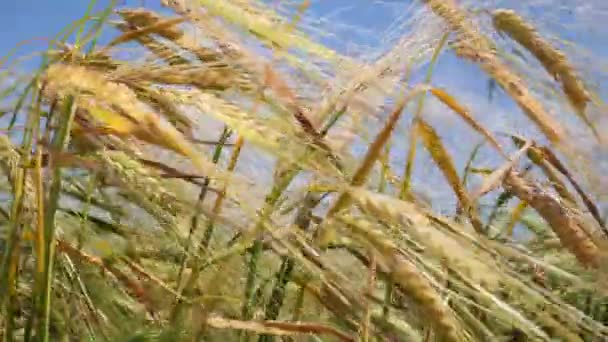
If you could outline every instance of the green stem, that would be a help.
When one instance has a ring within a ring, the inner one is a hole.
[[[58,202],[62,186],[62,171],[60,166],[51,164],[52,171],[52,179],[44,217],[44,237],[45,247],[44,264],[45,268],[44,273],[44,290],[41,294],[40,307],[45,312],[39,323],[38,330],[38,336],[40,341],[45,342],[49,341],[50,316],[51,312],[52,278],[54,262],[55,248],[54,240],[55,236],[55,217],[58,206]],[[74,96],[68,96],[65,101],[63,115],[64,113],[64,119],[54,136],[51,144],[54,151],[61,152],[65,149],[69,141],[71,126],[76,108],[74,101]]]
[[[177,285],[178,287],[182,283],[185,269],[188,261],[189,249],[192,244],[192,241],[199,224],[199,217],[201,213],[201,208],[208,192],[210,181],[209,177],[205,177],[198,198],[194,213],[191,218],[191,224],[188,237],[188,241],[184,255],[181,262]],[[215,148],[212,158],[212,162],[216,164],[218,163],[224,146],[232,133],[230,129],[226,126],[223,130],[218,143]],[[180,321],[181,314],[183,311],[185,303],[182,299],[178,299],[172,314],[171,312],[172,322],[175,324]],[[190,276],[184,289],[180,294],[189,292],[194,285],[199,273],[197,268]],[[208,228],[205,232],[202,245],[206,248],[211,237],[211,233]],[[198,250],[200,250],[202,246],[200,244]]]
[[[411,189],[411,181],[414,159],[416,152],[416,145],[417,137],[414,129],[411,130],[410,144],[405,166],[403,178],[399,195],[399,199],[405,199],[409,196]],[[435,66],[438,59],[439,55],[449,36],[449,32],[446,32],[441,38],[433,53],[425,79],[425,84],[430,84]],[[414,117],[414,121],[421,116],[425,104],[426,92],[424,94],[420,95]]]
[[[277,273],[275,286],[272,291],[268,305],[266,308],[265,316],[265,320],[275,320],[279,317],[280,310],[283,304],[286,292],[286,287],[290,279],[295,266],[295,262],[294,258],[288,256],[284,257],[280,269]],[[272,342],[275,338],[270,335],[261,335],[259,341],[260,342]]]
[[[296,297],[296,301],[292,318],[292,321],[300,321],[301,317],[302,310],[304,302],[305,291],[306,291],[305,285],[301,285],[298,290]]]
[[[256,239],[253,244],[249,252],[248,272],[247,277],[244,298],[241,315],[243,320],[250,320],[252,316],[253,310],[253,302],[255,290],[255,286],[257,275],[257,264],[260,257],[262,253],[263,248],[263,244],[260,239]],[[247,340],[247,334],[243,335],[245,340]]]

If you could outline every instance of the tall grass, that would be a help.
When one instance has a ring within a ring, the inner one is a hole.
[[[605,265],[608,239],[601,211],[605,210],[603,168],[592,158],[604,149],[602,93],[584,79],[591,71],[604,80],[607,72],[598,64],[581,68],[580,55],[559,42],[559,33],[542,26],[553,12],[549,3],[545,17],[526,18],[529,14],[483,4],[445,0],[429,0],[393,5],[403,12],[371,57],[343,52],[315,31],[315,2],[270,4],[253,1],[161,0],[173,14],[160,14],[148,8],[111,7],[94,14],[94,0],[84,17],[53,38],[38,71],[22,70],[12,51],[3,62],[2,75],[28,74],[3,85],[2,108],[9,108],[0,140],[1,193],[0,214],[0,330],[4,341],[200,341],[204,340],[279,341],[602,341],[608,338],[607,272]],[[487,91],[463,81],[456,87],[437,80],[462,68],[476,71],[502,90],[490,100],[462,94]],[[358,27],[348,27],[348,35],[356,36]]]

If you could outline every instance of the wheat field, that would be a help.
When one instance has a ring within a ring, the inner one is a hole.
[[[162,0],[129,4],[113,1],[99,11],[92,0],[88,11],[48,41],[48,47],[31,57],[7,50],[0,60],[0,199],[0,332],[7,341],[608,341],[608,271],[607,184],[606,94],[600,85],[608,79],[606,55],[608,9],[602,0],[469,1],[461,0],[355,1],[345,7],[328,1]],[[383,28],[361,16],[372,8],[386,15]],[[30,71],[22,64],[35,56],[40,68]]]

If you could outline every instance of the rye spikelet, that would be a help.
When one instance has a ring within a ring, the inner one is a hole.
[[[590,124],[584,113],[587,104],[591,98],[582,81],[577,75],[573,67],[567,59],[566,55],[553,46],[542,37],[531,24],[512,10],[503,9],[499,9],[493,12],[493,24],[498,31],[506,33],[514,40],[520,44],[533,54],[542,64],[548,73],[557,81],[561,83],[564,91],[573,107],[585,122],[585,123]]]
[[[588,267],[598,268],[600,264],[600,251],[586,231],[580,225],[580,221],[577,217],[575,212],[569,210],[567,206],[558,199],[547,192],[538,185],[523,179],[514,171],[508,174],[504,181],[504,186],[506,190],[511,192],[534,208],[545,220],[551,227],[566,248],[578,259],[580,263]]]

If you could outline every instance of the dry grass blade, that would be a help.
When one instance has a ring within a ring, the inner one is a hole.
[[[470,113],[468,109],[461,105],[456,99],[446,92],[440,89],[436,88],[431,88],[430,92],[443,103],[455,112],[468,124],[475,130],[487,139],[496,149],[502,156],[506,157],[506,156],[502,148],[498,142],[489,131],[482,126]]]
[[[503,9],[499,9],[493,12],[493,23],[496,29],[507,34],[533,54],[541,63],[549,74],[562,84],[563,89],[578,116],[585,122],[597,137],[598,132],[584,112],[587,104],[591,98],[582,81],[578,76],[565,55],[551,44],[542,38],[533,26],[512,10]]]
[[[483,230],[483,225],[471,200],[461,182],[451,157],[447,151],[440,138],[432,126],[421,119],[415,121],[417,133],[421,138],[425,147],[430,154],[434,162],[439,168],[452,188],[459,202],[460,208],[464,208],[475,230],[481,233]]]
[[[266,321],[257,322],[255,321],[245,321],[229,319],[217,316],[212,316],[207,319],[205,323],[214,328],[221,329],[225,329],[244,330],[254,332],[258,334],[264,334],[280,336],[290,336],[304,334],[328,335],[333,337],[340,341],[353,342],[356,340],[347,334],[327,325],[310,323],[298,322]]]
[[[560,239],[562,243],[570,252],[576,256],[580,263],[588,267],[596,268],[600,266],[600,251],[598,247],[584,229],[580,226],[581,222],[577,217],[577,213],[569,209],[557,198],[548,193],[536,184],[527,181],[522,178],[515,172],[511,171],[504,180],[505,189],[513,193],[522,200],[525,201],[539,213],[549,224]]]

